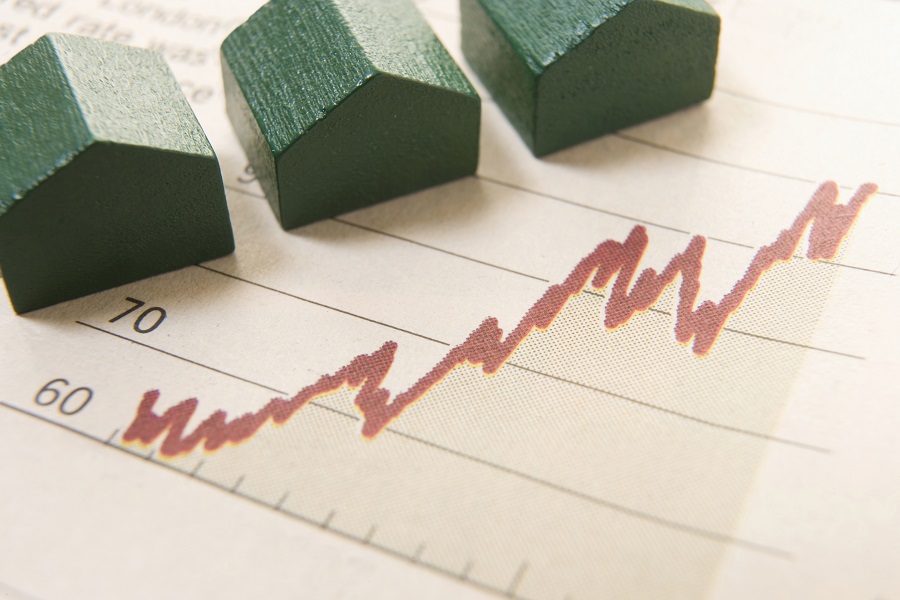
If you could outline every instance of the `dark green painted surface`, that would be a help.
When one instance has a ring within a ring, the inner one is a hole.
[[[481,99],[409,0],[272,0],[229,36],[221,47],[227,111],[276,215],[285,230],[476,172]]]
[[[461,0],[463,53],[535,156],[541,156],[592,138],[676,111],[709,98],[713,88],[720,22],[718,15],[703,0]]]
[[[91,136],[68,84],[51,38],[43,37],[0,68],[0,164],[0,216],[10,209],[25,193],[66,163],[91,142]]]
[[[0,266],[15,311],[22,313],[230,253],[234,245],[217,158],[163,59],[153,52],[77,37],[56,34],[42,38],[0,68]]]

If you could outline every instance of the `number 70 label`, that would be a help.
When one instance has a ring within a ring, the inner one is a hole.
[[[133,328],[136,333],[147,334],[156,330],[163,322],[166,318],[167,314],[164,308],[154,306],[147,308],[138,314],[134,319]],[[126,301],[133,303],[133,306],[108,321],[114,323],[142,309],[147,304],[144,301],[129,297],[126,297]]]

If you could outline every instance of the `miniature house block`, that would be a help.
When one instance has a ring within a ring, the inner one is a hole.
[[[0,68],[0,269],[15,312],[26,312],[232,252],[234,244],[217,157],[163,59],[153,52],[76,36],[53,34],[40,38]]]
[[[227,108],[230,119],[282,228],[289,229],[474,173],[477,165],[481,102],[474,89],[409,0],[272,0],[228,36],[221,49]]]
[[[704,0],[461,0],[462,46],[465,57],[532,152],[538,156],[672,112],[707,99],[712,93],[721,19]]]

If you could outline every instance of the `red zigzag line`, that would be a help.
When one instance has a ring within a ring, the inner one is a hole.
[[[488,318],[409,389],[391,398],[391,392],[381,386],[393,363],[398,344],[390,340],[372,354],[360,355],[335,373],[324,376],[289,399],[273,398],[264,408],[229,421],[225,411],[216,411],[188,435],[184,431],[198,404],[197,398],[186,400],[158,415],[153,410],[160,392],[151,390],[144,395],[132,423],[122,438],[126,442],[151,443],[166,434],[159,452],[168,457],[190,452],[201,444],[209,451],[250,439],[268,420],[282,425],[315,398],[348,387],[358,389],[355,406],[363,417],[362,436],[372,440],[454,369],[465,364],[480,366],[485,374],[495,374],[534,330],[546,330],[570,300],[589,286],[598,290],[606,287],[616,277],[605,308],[605,326],[611,330],[627,323],[636,314],[647,310],[657,302],[665,289],[681,276],[674,338],[685,345],[693,339],[693,352],[700,357],[709,353],[726,323],[766,271],[778,263],[790,260],[810,225],[808,260],[832,259],[868,200],[878,191],[874,184],[861,185],[847,205],[838,204],[839,190],[834,182],[823,183],[790,227],[780,233],[774,242],[758,250],[743,276],[720,302],[705,301],[696,308],[706,237],[694,236],[684,251],[673,257],[662,273],[647,267],[634,279],[649,241],[645,227],[636,225],[623,243],[607,239],[581,260],[563,283],[552,285],[505,338],[496,318]]]

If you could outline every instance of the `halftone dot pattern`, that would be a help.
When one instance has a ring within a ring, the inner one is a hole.
[[[554,598],[562,588],[576,597],[593,597],[601,584],[610,596],[692,598],[703,594],[724,554],[772,432],[806,350],[731,331],[723,332],[710,354],[701,358],[673,338],[674,317],[663,307],[634,316],[628,324],[611,331],[604,328],[605,291],[573,297],[548,330],[531,334],[500,372],[487,377],[477,365],[456,368],[377,439],[365,442],[360,436],[361,421],[353,406],[356,390],[345,389],[318,398],[282,426],[267,425],[250,440],[212,453],[197,451],[170,460],[179,469],[264,502],[294,516],[451,573],[465,572],[470,580],[501,591],[526,565],[517,594],[527,598]],[[761,336],[750,327],[776,320],[779,337],[800,344],[809,342],[835,270],[800,259],[772,268],[727,326]],[[672,303],[671,291],[665,293],[658,306]]]
[[[677,278],[681,278],[676,313],[675,339],[682,344],[691,345],[695,356],[706,356],[714,346],[730,316],[739,309],[749,293],[760,284],[760,279],[773,267],[790,259],[809,228],[809,258],[832,258],[854,220],[876,189],[872,184],[862,185],[847,205],[836,204],[840,190],[833,181],[822,184],[792,225],[780,233],[775,242],[759,249],[741,276],[719,302],[705,301],[697,305],[707,239],[694,235],[684,251],[673,256],[662,272],[640,266],[650,241],[645,226],[634,226],[624,242],[605,240],[579,262],[561,284],[551,285],[512,331],[505,334],[496,318],[488,317],[411,387],[393,395],[381,386],[392,370],[399,343],[387,341],[375,352],[359,354],[350,362],[287,399],[275,399],[261,409],[230,421],[222,411],[206,420],[190,434],[183,433],[197,406],[196,400],[186,401],[158,416],[154,411],[159,393],[149,391],[139,405],[137,416],[124,434],[124,440],[148,442],[163,436],[161,452],[169,456],[190,451],[201,444],[208,450],[249,439],[270,419],[280,424],[317,397],[337,391],[345,386],[359,388],[354,404],[362,416],[362,436],[373,439],[448,376],[453,369],[469,364],[483,364],[486,375],[499,370],[535,330],[547,330],[569,302],[589,285],[599,289],[612,285],[605,311],[604,325],[609,329],[622,328],[641,312],[650,311]]]
[[[798,259],[780,263],[761,251],[735,287],[744,290],[720,303],[734,314],[716,339],[709,335],[723,326],[701,293],[683,329],[699,337],[679,344],[673,307],[683,300],[681,287],[699,284],[703,239],[693,238],[688,250],[672,259],[675,279],[638,278],[632,290],[617,288],[610,277],[640,256],[648,241],[645,229],[636,226],[625,243],[606,242],[582,261],[563,285],[552,287],[523,320],[524,330],[486,319],[432,371],[407,391],[377,389],[392,368],[399,344],[390,340],[298,393],[288,413],[282,400],[234,421],[234,437],[228,437],[230,424],[213,423],[206,441],[243,440],[200,457],[189,435],[172,437],[175,448],[186,448],[195,474],[228,490],[250,496],[297,517],[502,592],[526,598],[554,598],[564,589],[571,597],[603,597],[696,598],[706,591],[726,550],[734,544],[783,558],[787,552],[732,537],[768,443],[795,443],[771,437],[836,278],[834,268]],[[132,426],[152,440],[168,417],[154,415],[150,404]],[[611,290],[577,292],[596,272],[608,273],[592,280],[610,281]],[[377,439],[365,434],[371,418],[380,423]],[[649,299],[660,299],[642,314],[633,307]],[[791,248],[779,241],[778,256],[790,256]],[[394,413],[389,398],[409,410]],[[521,345],[501,345],[504,335]],[[276,428],[268,417],[288,420]],[[810,207],[830,197],[815,196]]]
[[[800,344],[807,345],[811,342],[821,312],[839,271],[834,267],[800,258],[795,258],[789,262],[775,266],[767,274],[762,285],[765,293],[755,292],[749,296],[741,309],[732,316],[729,323],[730,328]]]

